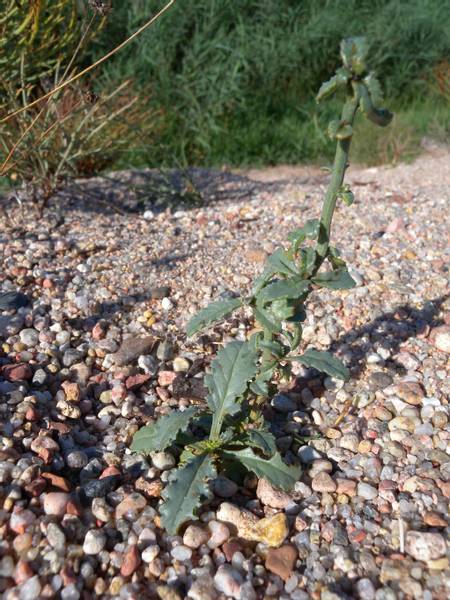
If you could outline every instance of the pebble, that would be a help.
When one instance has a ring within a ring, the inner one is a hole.
[[[378,490],[374,487],[368,484],[363,482],[359,482],[357,486],[357,495],[365,499],[366,500],[371,500],[375,499],[378,495]]]
[[[437,533],[413,531],[407,531],[406,536],[405,551],[415,559],[421,561],[427,561],[437,559],[445,555],[447,549],[445,540],[441,535]]]
[[[221,546],[229,539],[230,535],[230,531],[226,524],[219,521],[212,520],[208,522],[208,527],[210,534],[209,540],[207,542],[208,547],[212,549],[217,548]]]
[[[229,565],[220,565],[214,577],[214,585],[217,590],[229,597],[239,600],[241,597],[241,587],[244,581],[242,575],[235,569]]]
[[[336,484],[328,473],[324,471],[320,471],[312,480],[311,485],[313,490],[319,492],[336,492]]]
[[[70,495],[66,493],[62,492],[50,492],[45,494],[43,500],[43,506],[45,514],[49,515],[53,515],[58,517],[62,517],[66,512],[67,506],[70,500]]]
[[[290,398],[284,394],[276,394],[272,400],[271,405],[278,411],[282,413],[286,413],[293,412],[297,409],[297,404]]]
[[[198,548],[202,545],[207,543],[210,537],[209,532],[202,528],[198,526],[194,525],[189,525],[186,530],[183,536],[183,544],[189,548],[194,549]]]
[[[268,482],[264,479],[259,479],[256,494],[257,496],[263,504],[277,509],[285,509],[289,504],[292,500],[290,495],[282,491],[275,488]]]
[[[39,341],[39,332],[32,328],[21,329],[19,336],[22,343],[28,348],[33,348],[38,345]]]
[[[171,556],[176,560],[183,562],[188,561],[191,559],[192,555],[192,549],[189,547],[185,545],[178,545],[180,546],[175,546],[171,551]]]
[[[265,564],[266,568],[286,581],[288,580],[292,573],[297,559],[298,552],[294,545],[285,545],[276,549],[270,548],[266,557]]]
[[[154,467],[162,471],[164,471],[173,468],[175,465],[175,459],[171,453],[165,452],[158,452],[152,454],[152,462]]]
[[[129,337],[124,340],[118,350],[113,356],[114,364],[117,366],[122,366],[127,365],[133,362],[141,356],[150,352],[155,344],[153,336],[147,336],[142,338],[136,337]]]
[[[142,560],[147,563],[150,563],[156,559],[160,552],[160,550],[159,546],[155,544],[156,545],[151,545],[146,548],[145,549],[142,553]]]
[[[85,554],[92,555],[96,555],[100,553],[104,548],[106,544],[107,539],[105,533],[101,530],[96,529],[92,530],[88,530],[85,536],[83,546],[83,550]]]

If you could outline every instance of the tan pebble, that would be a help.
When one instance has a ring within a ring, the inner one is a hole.
[[[336,491],[336,484],[328,473],[324,472],[320,472],[314,477],[312,481],[311,486],[314,491],[321,492],[332,492]]]

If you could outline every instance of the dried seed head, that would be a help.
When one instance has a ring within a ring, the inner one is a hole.
[[[89,104],[94,104],[99,100],[99,96],[94,92],[87,88],[82,91],[84,101]]]
[[[102,16],[105,16],[109,14],[111,10],[111,0],[88,0],[88,3],[91,8],[97,13]]]

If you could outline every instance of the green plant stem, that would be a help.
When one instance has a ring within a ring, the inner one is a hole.
[[[317,252],[319,257],[314,274],[316,273],[325,259],[328,251],[330,240],[332,218],[335,210],[337,199],[343,183],[345,174],[348,164],[349,151],[351,142],[351,137],[343,140],[338,140],[330,182],[325,196],[320,220],[321,226],[321,230],[317,247]],[[353,126],[354,119],[358,108],[359,100],[359,93],[354,85],[353,92],[353,96],[348,98],[343,108],[342,112],[341,121]]]

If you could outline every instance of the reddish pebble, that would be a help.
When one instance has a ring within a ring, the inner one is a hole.
[[[43,503],[44,512],[48,515],[52,515],[62,517],[66,513],[67,505],[71,497],[67,493],[61,492],[49,492],[44,496]]]
[[[99,322],[93,327],[92,332],[92,336],[95,341],[100,340],[104,338],[106,334],[106,330],[103,324]]]
[[[18,534],[23,534],[29,526],[33,524],[36,519],[35,515],[31,510],[19,508],[11,515],[9,525],[11,530]]]
[[[33,422],[38,421],[40,417],[39,413],[35,407],[29,407],[26,412],[25,415],[25,419],[28,421]]]
[[[236,539],[232,539],[232,540],[225,542],[222,547],[223,552],[228,562],[231,562],[233,556],[236,552],[240,552],[243,550],[243,546],[240,541]]]
[[[70,486],[68,482],[65,478],[49,472],[41,473],[41,477],[48,481],[51,485],[65,492],[70,492]]]
[[[29,563],[23,560],[18,560],[14,573],[14,580],[17,585],[20,585],[26,581],[34,575]]]
[[[71,515],[73,515],[79,517],[83,514],[80,508],[77,503],[72,500],[69,500],[67,504],[66,510],[66,514]]]
[[[127,378],[125,382],[125,387],[126,385],[127,390],[136,390],[149,380],[152,377],[148,374],[138,374],[127,377]]]
[[[34,497],[38,497],[45,489],[46,483],[45,479],[41,477],[38,477],[25,486],[24,488],[27,493]]]
[[[176,377],[177,377],[177,373],[172,371],[160,371],[158,374],[158,382],[159,386],[163,387],[167,387],[172,384]]]
[[[21,363],[16,365],[7,365],[1,368],[2,375],[11,382],[20,381],[25,381],[31,379],[33,375],[31,367],[25,363]]]
[[[51,280],[47,278],[45,279],[44,279],[42,283],[42,287],[45,289],[53,289],[54,287],[54,282]]]
[[[270,549],[267,555],[265,565],[268,570],[279,576],[286,581],[291,575],[295,566],[298,554],[297,549],[292,545],[286,545],[276,549]]]
[[[124,560],[120,572],[123,577],[128,577],[132,575],[136,570],[139,566],[141,562],[141,557],[138,549],[136,545],[131,545],[127,550],[124,556]]]
[[[78,384],[74,382],[65,381],[60,385],[64,391],[67,401],[79,402],[81,393]]]
[[[117,467],[113,466],[109,466],[104,469],[99,478],[101,479],[106,477],[113,476],[121,476],[121,472]]]

